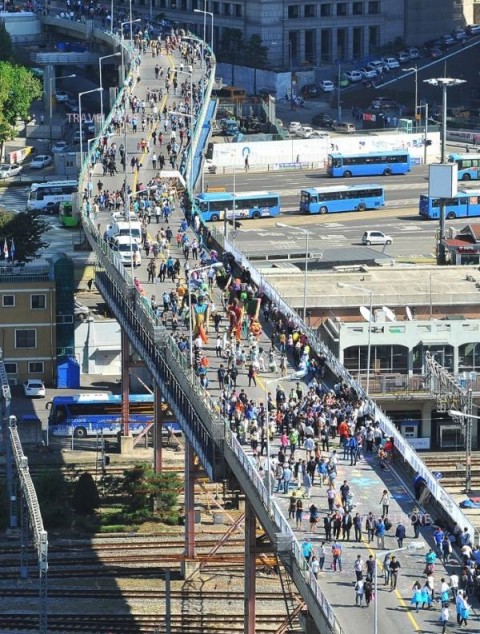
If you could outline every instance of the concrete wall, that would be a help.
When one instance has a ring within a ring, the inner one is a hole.
[[[114,320],[107,320],[103,321],[79,322],[75,329],[75,357],[79,363],[82,374],[91,374],[110,375],[121,374],[121,346],[120,325]]]
[[[270,165],[275,169],[282,169],[296,166],[303,167],[307,164],[323,167],[331,148],[331,143],[335,145],[339,152],[350,153],[407,148],[413,158],[423,161],[424,151],[423,139],[421,134],[402,134],[392,129],[391,133],[383,132],[377,135],[373,134],[336,135],[326,139],[298,139],[294,138],[281,141],[276,141],[237,143],[219,143],[214,145],[213,156],[213,163],[218,167],[228,167],[243,168],[246,154],[248,154],[250,167]],[[436,132],[428,135],[433,144],[428,147],[428,162],[437,161],[440,151],[440,134]]]

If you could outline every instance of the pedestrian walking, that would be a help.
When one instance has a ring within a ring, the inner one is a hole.
[[[390,573],[390,581],[391,591],[393,591],[397,588],[398,576],[401,566],[395,555],[393,554],[389,565]]]
[[[449,612],[448,603],[442,605],[440,619],[442,627],[442,634],[445,634],[450,614]]]
[[[371,581],[365,579],[364,584],[364,592],[366,607],[370,607],[369,606],[374,597],[373,589],[373,585]]]
[[[412,606],[413,606],[418,614],[419,608],[423,603],[423,595],[421,583],[417,580],[412,587],[413,593],[411,601]]]
[[[319,564],[320,570],[323,570],[325,562],[326,556],[326,548],[325,541],[322,541],[318,551],[319,553]]]
[[[388,490],[383,490],[383,493],[381,498],[380,503],[382,506],[382,514],[383,516],[387,516],[389,511],[390,497]]]
[[[342,570],[342,546],[335,540],[332,545],[331,549],[333,560],[333,569],[336,573],[338,565],[340,573]]]
[[[355,584],[355,605],[362,607],[363,607],[364,589],[364,583],[363,579],[357,579],[356,583]]]
[[[320,565],[319,561],[316,556],[313,556],[310,563],[310,567],[312,572],[316,580],[318,578],[318,574],[320,569]]]
[[[303,502],[301,498],[297,498],[296,503],[295,520],[296,518],[296,528],[299,530],[303,530]]]
[[[356,581],[363,579],[363,573],[365,564],[364,563],[360,554],[359,554],[356,559],[354,563],[354,570],[356,577]]]
[[[406,533],[406,529],[402,522],[399,522],[396,529],[395,536],[397,539],[398,547],[401,548],[403,547],[403,540],[405,539]]]

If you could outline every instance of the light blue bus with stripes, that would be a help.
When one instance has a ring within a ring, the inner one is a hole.
[[[239,220],[242,219],[258,219],[264,217],[277,217],[280,213],[280,197],[277,193],[261,191],[255,191],[251,192],[208,192],[197,195],[194,199],[194,205],[204,221],[216,221],[225,219],[225,213],[227,219],[235,218]]]
[[[364,211],[368,209],[378,209],[385,205],[384,187],[375,184],[373,185],[331,186],[314,188],[302,189],[300,193],[300,212],[310,214],[322,214],[342,212],[360,211]]]
[[[394,150],[390,151],[380,150],[375,152],[371,152],[354,154],[332,153],[328,154],[327,165],[327,175],[331,177],[341,177],[348,178],[354,176],[385,176],[405,174],[410,171],[411,163],[411,158],[407,150]]]

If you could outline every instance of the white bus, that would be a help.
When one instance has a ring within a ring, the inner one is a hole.
[[[65,180],[61,181],[50,181],[42,183],[33,183],[28,196],[27,205],[27,210],[34,211],[43,211],[51,214],[58,213],[60,203],[65,202],[72,201],[72,196],[78,191],[78,182],[75,180]]]

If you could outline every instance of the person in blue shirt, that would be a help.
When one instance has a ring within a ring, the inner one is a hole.
[[[302,543],[302,552],[304,557],[307,562],[308,563],[309,563],[312,555],[313,548],[312,544],[308,538],[305,538],[303,542]]]

